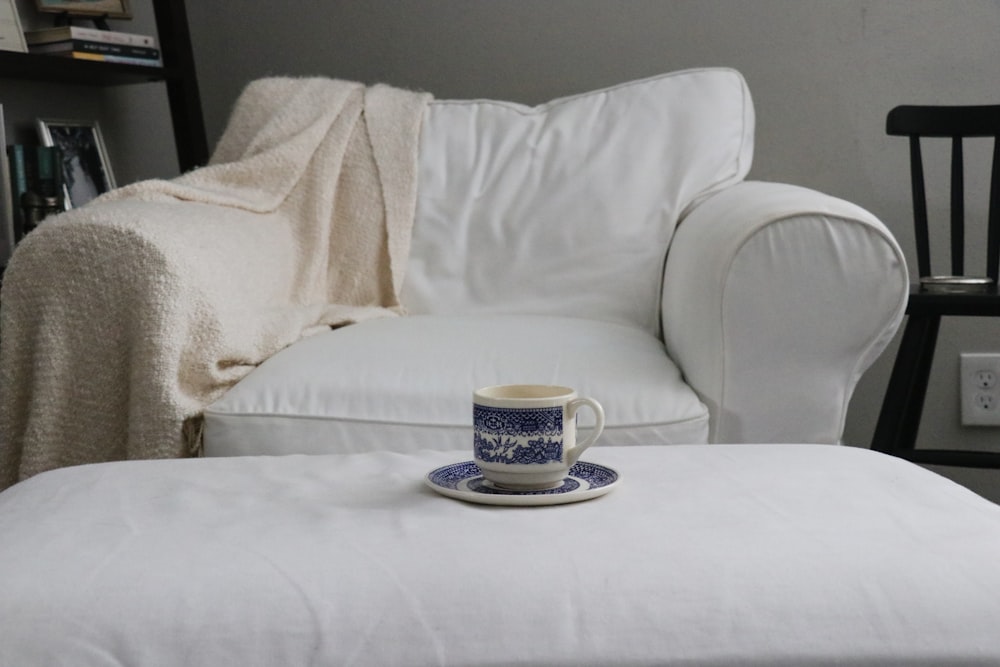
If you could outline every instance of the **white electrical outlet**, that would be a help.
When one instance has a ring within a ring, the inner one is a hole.
[[[961,416],[963,425],[984,426],[1000,426],[1000,353],[960,353],[960,374]]]

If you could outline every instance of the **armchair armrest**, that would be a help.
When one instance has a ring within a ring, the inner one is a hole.
[[[747,181],[713,195],[688,212],[677,229],[666,260],[662,296],[662,327],[668,352],[711,411],[711,442],[796,442],[839,443],[843,431],[848,404],[858,379],[890,342],[905,312],[909,281],[904,256],[890,232],[875,216],[852,204],[799,186]]]
[[[27,236],[14,255],[5,276],[0,338],[0,489],[45,469],[109,459],[171,457],[189,454],[180,424],[276,349],[293,342],[312,313],[324,307],[322,294],[294,292],[310,271],[283,261],[296,241],[291,226],[278,215],[192,202],[123,200],[98,202],[51,219]],[[316,306],[294,307],[312,298]]]

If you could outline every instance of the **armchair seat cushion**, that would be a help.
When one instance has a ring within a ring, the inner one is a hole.
[[[707,442],[709,412],[665,352],[662,341],[640,328],[589,319],[538,315],[440,315],[377,319],[311,336],[273,356],[205,411],[205,455],[214,456],[308,453],[345,453],[381,450],[408,452],[423,449],[471,449],[471,393],[476,387],[505,383],[556,383],[570,386],[602,403],[609,418],[600,445]],[[588,427],[586,410],[580,416],[580,427]]]

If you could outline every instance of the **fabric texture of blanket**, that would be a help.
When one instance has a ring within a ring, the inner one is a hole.
[[[209,165],[172,180],[143,181],[109,193],[89,204],[46,221],[19,244],[5,276],[0,326],[0,489],[47,469],[108,460],[179,457],[197,454],[200,411],[272,354],[303,337],[329,327],[397,313],[416,200],[416,166],[420,127],[430,94],[321,78],[272,78],[253,82],[241,95]]]

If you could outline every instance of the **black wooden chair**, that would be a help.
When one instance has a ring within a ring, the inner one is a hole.
[[[998,268],[1000,261],[1000,105],[984,106],[898,106],[887,115],[886,131],[889,135],[909,137],[913,206],[918,271],[922,282],[912,285],[907,308],[907,320],[872,442],[873,449],[921,463],[1000,469],[1000,452],[915,448],[940,322],[942,316],[1000,316],[1000,297],[997,292]],[[986,274],[967,277],[964,260],[965,236],[964,171],[963,141],[967,138],[993,138],[993,155],[986,239]],[[951,138],[950,246],[951,252],[951,275],[937,277],[931,270],[928,222],[921,143],[921,137]]]

